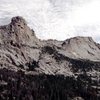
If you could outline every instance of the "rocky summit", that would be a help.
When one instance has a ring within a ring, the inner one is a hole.
[[[0,100],[100,100],[100,44],[96,43],[91,37],[80,37],[80,36],[68,39],[64,41],[50,40],[41,40],[36,37],[34,30],[30,29],[27,25],[27,23],[22,17],[18,16],[17,17],[13,17],[9,25],[1,26],[0,27]]]

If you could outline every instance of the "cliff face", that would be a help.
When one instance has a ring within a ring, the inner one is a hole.
[[[35,35],[34,31],[30,29],[27,25],[25,20],[21,17],[17,16],[17,17],[12,18],[11,22],[9,25],[3,26],[0,27],[0,82],[1,80],[0,87],[2,88],[0,91],[0,100],[95,100],[99,100],[100,98],[100,45],[93,41],[94,40],[90,37],[75,37],[64,41],[48,40],[47,41],[39,40]],[[23,93],[24,90],[29,92],[27,92]],[[9,86],[13,89],[8,88]]]

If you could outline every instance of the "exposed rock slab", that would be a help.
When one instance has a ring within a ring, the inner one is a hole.
[[[38,39],[35,34],[33,30],[30,29],[27,25],[26,21],[21,17],[17,16],[17,17],[12,18],[11,22],[9,25],[3,26],[0,27],[0,60],[1,68],[4,67],[15,68],[16,70],[20,68],[21,68],[24,70],[28,69],[29,68],[29,64],[34,69],[40,73],[51,74],[56,75],[54,74],[73,75],[72,66],[73,65],[71,61],[72,60],[77,61],[77,60],[86,62],[88,61],[93,62],[91,61],[99,63],[100,61],[100,50],[99,46],[95,43],[91,37],[76,37],[62,41],[51,40],[43,41]]]
[[[16,72],[19,70],[23,71],[26,75],[39,75],[43,74],[48,75],[55,75],[53,76],[59,75],[63,75],[67,77],[72,77],[76,80],[83,78],[82,82],[83,82],[85,78],[87,83],[87,78],[91,79],[91,86],[93,89],[97,89],[97,94],[99,98],[100,94],[100,89],[98,88],[97,87],[95,83],[97,83],[99,88],[100,84],[100,44],[95,43],[91,37],[75,37],[64,41],[50,40],[44,41],[46,40],[41,40],[37,38],[34,31],[30,29],[27,25],[27,22],[21,17],[17,16],[17,17],[12,18],[10,25],[0,26],[0,70],[2,70],[5,68],[8,70]],[[78,97],[77,97],[72,100],[78,100]],[[79,99],[79,100],[83,100],[80,96]],[[90,80],[89,82],[88,80],[88,86],[89,84]]]

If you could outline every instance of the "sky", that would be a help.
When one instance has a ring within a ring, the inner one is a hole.
[[[28,24],[35,32],[38,38],[43,39],[51,39],[64,40],[71,37],[80,36],[89,36],[93,37],[94,40],[100,43],[100,0],[0,0],[0,25],[4,25],[9,23],[12,17],[17,16],[21,16],[25,18]]]

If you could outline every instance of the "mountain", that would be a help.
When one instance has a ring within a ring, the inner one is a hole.
[[[100,44],[98,44],[90,37],[80,37],[80,36],[68,39],[64,41],[50,40],[41,40],[36,37],[34,30],[31,30],[27,25],[27,23],[22,17],[18,16],[17,17],[13,17],[9,25],[1,26],[0,27],[0,89],[1,87],[0,94],[0,100],[99,100],[100,98]]]

